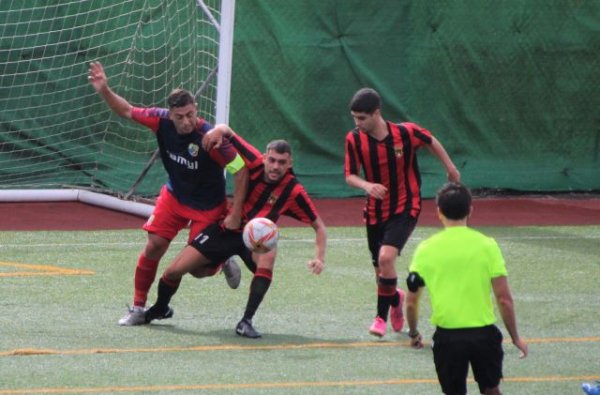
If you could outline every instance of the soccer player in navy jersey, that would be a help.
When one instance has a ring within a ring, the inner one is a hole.
[[[163,165],[168,175],[167,182],[160,191],[154,211],[143,227],[147,232],[147,242],[139,257],[134,276],[134,293],[133,306],[118,324],[125,326],[145,324],[145,307],[148,292],[155,278],[160,260],[179,231],[189,224],[190,228],[188,240],[190,241],[209,224],[222,218],[227,212],[224,169],[234,176],[234,191],[232,208],[222,222],[226,228],[238,229],[241,222],[241,210],[249,176],[243,160],[232,145],[226,142],[217,149],[208,152],[202,148],[202,137],[213,127],[198,115],[194,97],[187,91],[178,88],[170,94],[167,100],[169,108],[137,108],[111,90],[102,65],[98,62],[91,62],[87,79],[114,113],[121,117],[135,121],[149,128],[156,136]],[[240,270],[236,263],[230,260],[221,266],[231,288],[239,286]],[[220,267],[215,267],[210,275],[217,273]]]
[[[404,324],[403,306],[404,292],[397,287],[396,260],[414,229],[421,209],[421,197],[420,190],[421,180],[417,162],[417,150],[425,146],[445,167],[448,179],[456,182],[460,181],[460,174],[442,145],[429,131],[414,123],[393,123],[384,119],[381,112],[382,102],[379,93],[370,88],[362,88],[355,93],[350,103],[350,109],[356,128],[347,133],[345,141],[345,181],[352,187],[364,190],[367,196],[364,212],[368,244],[377,281],[377,314],[368,332],[375,336],[382,337],[386,334],[388,314],[394,331],[400,332]]]
[[[275,223],[282,214],[311,225],[315,232],[315,256],[307,262],[309,270],[316,275],[323,271],[326,245],[326,228],[309,196],[292,171],[292,155],[290,145],[284,140],[275,140],[268,144],[264,155],[225,125],[218,125],[205,136],[203,144],[210,151],[230,142],[244,159],[249,172],[248,192],[244,201],[242,226],[236,230],[226,229],[219,223],[215,223],[203,230],[173,261],[167,268],[159,281],[157,302],[146,312],[147,322],[172,316],[172,311],[169,305],[170,300],[177,290],[183,275],[189,273],[196,277],[202,277],[216,263],[235,255],[239,255],[254,274],[250,287],[249,296],[243,317],[236,327],[236,333],[241,336],[251,338],[258,338],[262,335],[253,327],[252,320],[271,284],[276,256],[276,248],[264,254],[252,253],[243,243],[241,230],[244,224],[256,217],[267,217]]]

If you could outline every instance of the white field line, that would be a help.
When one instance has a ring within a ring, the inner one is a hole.
[[[64,248],[65,246],[72,247],[89,247],[95,249],[98,247],[134,247],[143,246],[145,239],[133,242],[100,242],[54,243],[50,244],[46,243],[40,243],[30,244],[26,243],[12,244],[0,244],[0,249],[9,248]],[[600,234],[598,235],[574,236],[507,236],[493,237],[498,241],[511,241],[515,240],[519,241],[526,240],[600,240]],[[366,243],[366,237],[361,238],[328,238],[327,243],[351,243],[362,242]],[[307,238],[305,239],[280,239],[279,242],[284,244],[309,243],[313,243],[315,238]],[[426,237],[411,237],[407,243],[416,243],[426,239]],[[184,241],[174,241],[170,245],[181,246],[186,244]]]

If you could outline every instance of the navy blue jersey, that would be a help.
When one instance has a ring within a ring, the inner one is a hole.
[[[236,157],[236,152],[232,145],[226,142],[218,149],[214,149],[208,152],[203,149],[201,144],[202,138],[213,126],[200,117],[198,123],[194,131],[188,134],[178,134],[173,123],[168,116],[168,110],[161,108],[132,108],[132,119],[152,129],[156,136],[163,165],[168,175],[167,187],[180,203],[199,210],[209,210],[218,206],[226,199],[224,169],[226,165]]]

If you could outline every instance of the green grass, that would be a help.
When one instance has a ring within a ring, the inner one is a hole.
[[[271,289],[253,321],[264,337],[256,341],[237,337],[233,330],[245,307],[250,274],[245,268],[239,290],[229,290],[222,276],[200,280],[186,276],[173,302],[175,318],[144,327],[121,328],[117,324],[132,296],[134,266],[146,236],[142,231],[38,232],[0,232],[0,394],[49,393],[123,393],[330,394],[435,394],[439,392],[430,349],[416,351],[407,347],[407,336],[390,333],[381,341],[374,340],[366,331],[375,313],[375,285],[362,228],[330,228],[326,270],[320,277],[309,274],[304,264],[313,254],[313,234],[311,228],[285,228],[282,232],[278,261]],[[530,356],[522,361],[512,344],[506,344],[504,393],[511,394],[580,394],[580,382],[600,378],[600,226],[556,227],[483,228],[486,233],[496,238],[504,252],[515,301],[521,334],[530,341]],[[417,228],[397,265],[403,282],[409,260],[418,242],[437,230],[432,228]],[[428,342],[433,330],[428,323],[429,305],[426,294],[420,326]],[[160,265],[159,275],[183,245],[184,237],[179,237]],[[49,274],[50,267],[93,272],[89,274]],[[478,393],[475,383],[469,382],[469,393]],[[36,272],[29,276],[14,276],[18,272]],[[156,297],[154,286],[149,301]],[[19,267],[24,264],[43,267]]]

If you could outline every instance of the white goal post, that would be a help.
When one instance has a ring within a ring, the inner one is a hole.
[[[228,123],[229,112],[235,0],[168,0],[154,1],[124,0],[65,0],[60,2],[4,0],[0,3],[0,119],[0,202],[61,201],[78,201],[146,217],[150,215],[154,205],[146,203],[157,194],[167,175],[161,165],[152,166],[157,141],[148,129],[113,115],[87,82],[87,68],[90,61],[99,60],[104,64],[111,87],[134,105],[164,107],[166,98],[173,88],[182,87],[196,93],[200,115],[212,123]]]

